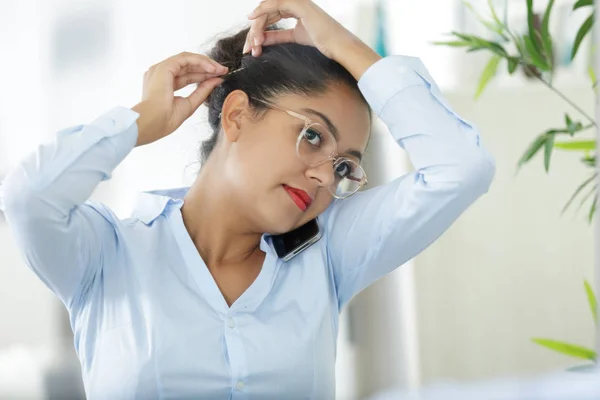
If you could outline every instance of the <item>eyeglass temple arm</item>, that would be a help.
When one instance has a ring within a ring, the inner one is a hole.
[[[311,120],[304,116],[293,111],[284,109],[274,104],[260,99],[254,98],[254,100],[259,102],[269,107],[285,112],[291,116],[303,120],[307,125],[311,123]]]

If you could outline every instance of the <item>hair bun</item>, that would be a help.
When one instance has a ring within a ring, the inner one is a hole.
[[[242,59],[245,54],[242,54],[247,35],[250,29],[249,27],[233,35],[219,39],[207,55],[212,59],[229,68],[229,72],[235,70],[241,67]]]

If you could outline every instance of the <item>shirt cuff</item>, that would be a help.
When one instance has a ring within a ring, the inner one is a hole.
[[[423,86],[430,87],[435,84],[433,80],[420,59],[415,57],[399,55],[384,57],[369,67],[358,82],[358,86],[367,101],[379,117],[387,103],[397,93],[409,87],[416,86]]]
[[[441,93],[440,89],[420,59],[415,57],[400,55],[393,55],[379,60],[370,67],[363,75],[358,83],[359,89],[377,116],[382,117],[385,108],[393,97],[408,88],[418,86],[425,88],[447,112],[453,114],[455,118],[471,128],[474,128],[474,124],[456,113]]]
[[[130,151],[134,148],[138,138],[138,128],[136,122],[140,114],[131,109],[123,106],[117,106],[96,119],[90,124],[100,129],[115,148],[118,160],[124,159]]]

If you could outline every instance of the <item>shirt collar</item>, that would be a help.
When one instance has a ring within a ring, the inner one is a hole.
[[[166,189],[147,191],[141,192],[137,197],[134,208],[133,215],[148,226],[157,218],[173,207],[181,208],[184,203],[183,199],[191,187],[181,187],[179,188]],[[271,242],[271,235],[267,234],[263,234],[261,238],[260,247],[265,252],[269,251],[275,253],[274,249]]]
[[[135,203],[133,214],[137,218],[149,226],[156,218],[163,214],[168,207],[172,205],[180,208],[184,204],[183,200],[189,189],[189,187],[183,187],[179,188],[167,189],[141,192],[138,196]]]

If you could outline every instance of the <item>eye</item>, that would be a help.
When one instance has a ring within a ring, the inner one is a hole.
[[[304,138],[312,145],[316,147],[319,147],[322,141],[322,135],[316,129],[312,128],[308,128],[305,132],[304,134]]]
[[[340,178],[341,179],[345,178],[350,175],[353,171],[352,170],[352,165],[348,162],[342,162],[336,166],[335,172]]]

